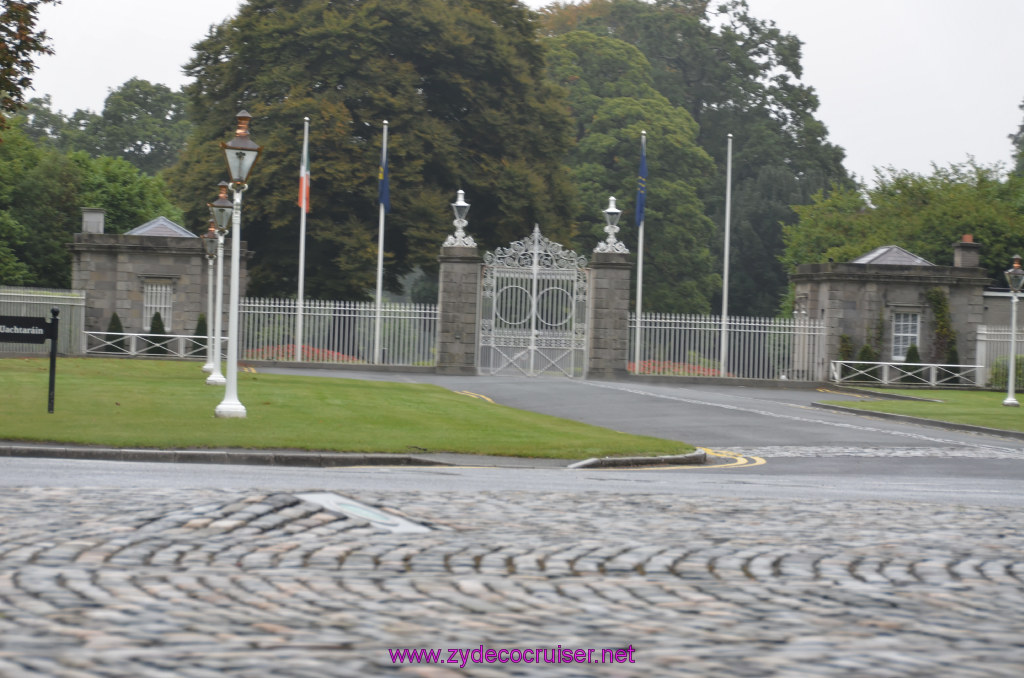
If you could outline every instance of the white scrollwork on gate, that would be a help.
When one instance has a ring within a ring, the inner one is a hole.
[[[531,376],[557,376],[580,377],[585,375],[587,335],[587,275],[585,258],[543,236],[536,226],[531,236],[484,255],[483,296],[481,319],[481,371],[487,374],[517,374]]]

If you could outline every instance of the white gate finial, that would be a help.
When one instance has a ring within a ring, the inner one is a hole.
[[[621,211],[616,206],[616,199],[610,196],[608,208],[604,212],[606,223],[605,232],[608,234],[606,240],[601,242],[595,247],[594,252],[601,253],[609,252],[614,253],[628,254],[629,252],[624,243],[617,240],[616,235],[620,229],[617,225]]]
[[[451,204],[456,218],[454,219],[453,224],[456,229],[455,234],[449,236],[443,244],[444,247],[476,247],[476,244],[472,237],[465,234],[464,229],[468,222],[465,218],[468,212],[470,205],[464,201],[464,190],[457,190],[457,201]]]

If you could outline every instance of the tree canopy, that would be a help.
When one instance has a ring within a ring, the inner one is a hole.
[[[53,53],[47,42],[46,32],[37,30],[36,24],[39,6],[50,3],[59,4],[60,0],[0,0],[0,131],[6,127],[7,115],[16,112],[24,103],[24,92],[31,87],[31,76],[35,69],[34,59],[39,55]]]
[[[70,256],[67,246],[81,227],[81,207],[98,207],[106,210],[106,232],[122,233],[161,215],[180,222],[184,219],[181,211],[172,204],[161,181],[143,174],[124,159],[108,157],[92,158],[83,152],[64,153],[47,144],[36,143],[20,128],[24,118],[14,117],[0,148],[0,284],[41,286],[62,288],[70,285]]]
[[[711,7],[707,0],[592,0],[578,4],[556,3],[542,11],[544,31],[553,36],[581,30],[631,43],[645,56],[650,66],[649,83],[673,106],[684,109],[697,124],[695,142],[716,162],[716,178],[698,184],[705,214],[715,226],[713,233],[704,233],[698,225],[694,237],[707,243],[720,273],[724,208],[727,134],[734,134],[732,229],[730,306],[734,313],[772,315],[789,283],[777,258],[782,252],[781,225],[797,221],[791,205],[808,203],[815,192],[850,183],[842,165],[843,151],[827,141],[827,128],[814,117],[819,102],[812,88],[801,83],[800,41],[771,23],[752,17],[744,0],[729,0]],[[651,167],[648,200],[652,206],[658,203],[655,169]],[[652,233],[660,227],[652,214],[647,232]],[[658,141],[652,137],[648,153],[655,154]],[[677,269],[669,273],[683,279],[688,273]],[[709,293],[718,298],[720,294],[720,285]],[[707,278],[699,286],[711,284]]]
[[[877,171],[875,187],[869,189],[838,188],[829,194],[819,193],[812,204],[794,207],[800,217],[798,223],[786,227],[784,235],[786,247],[782,261],[790,271],[802,263],[818,263],[830,259],[845,263],[882,245],[898,245],[938,265],[952,265],[953,245],[965,234],[971,234],[981,245],[981,264],[993,279],[1000,280],[1015,253],[1024,252],[1024,236],[1019,227],[1024,207],[1020,197],[1024,188],[1024,178],[1014,177],[1004,180],[999,167],[985,167],[969,162],[945,167],[935,167],[932,174],[926,175],[890,168]]]
[[[70,115],[53,111],[50,95],[31,99],[24,108],[25,121],[23,128],[34,140],[51,145],[62,151],[83,151],[94,157],[106,156],[122,158],[147,174],[154,175],[174,164],[185,145],[190,126],[185,116],[185,95],[160,84],[154,84],[142,79],[132,78],[107,95],[102,113],[79,109]]]
[[[376,255],[377,180],[383,119],[391,122],[388,155],[392,209],[386,221],[387,286],[397,289],[399,278],[417,265],[435,265],[439,245],[452,229],[449,204],[460,187],[471,204],[469,233],[487,248],[524,237],[536,221],[548,237],[565,242],[571,237],[572,189],[563,162],[571,140],[571,127],[563,93],[544,76],[544,55],[527,7],[503,0],[249,0],[236,17],[212,29],[186,68],[195,81],[187,89],[193,133],[182,161],[168,176],[177,196],[190,196],[190,220],[199,221],[216,183],[224,178],[223,157],[214,143],[228,138],[237,109],[246,108],[252,115],[252,137],[265,147],[246,192],[242,236],[256,253],[250,267],[250,290],[256,294],[290,294],[295,288],[298,239],[297,174],[304,116],[310,116],[311,212],[308,219],[307,290],[311,296],[363,298],[372,287]]]
[[[576,142],[567,159],[580,200],[573,220],[578,224],[577,250],[588,253],[604,236],[602,212],[610,194],[618,196],[622,207],[634,204],[641,151],[641,131],[646,131],[651,141],[648,148],[648,192],[658,199],[649,201],[644,215],[655,226],[645,232],[645,309],[654,311],[709,312],[711,295],[720,284],[707,246],[714,228],[704,211],[697,191],[713,174],[713,162],[696,143],[697,125],[685,109],[675,107],[653,87],[649,62],[637,48],[614,37],[576,30],[548,40],[550,76],[569,91],[569,106],[575,122]],[[636,252],[637,226],[630,217],[620,220],[620,238]]]

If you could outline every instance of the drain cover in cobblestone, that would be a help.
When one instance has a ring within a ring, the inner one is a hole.
[[[361,503],[353,499],[329,492],[305,493],[295,495],[299,500],[319,505],[329,512],[338,513],[351,517],[365,520],[377,527],[383,528],[395,533],[426,533],[431,531],[428,527],[379,510]]]

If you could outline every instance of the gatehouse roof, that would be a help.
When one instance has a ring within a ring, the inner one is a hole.
[[[850,262],[856,264],[870,264],[912,266],[935,266],[932,263],[898,246],[890,245],[880,247]]]
[[[199,237],[189,231],[166,217],[160,216],[125,233],[125,235],[140,236],[152,236],[194,238]]]

